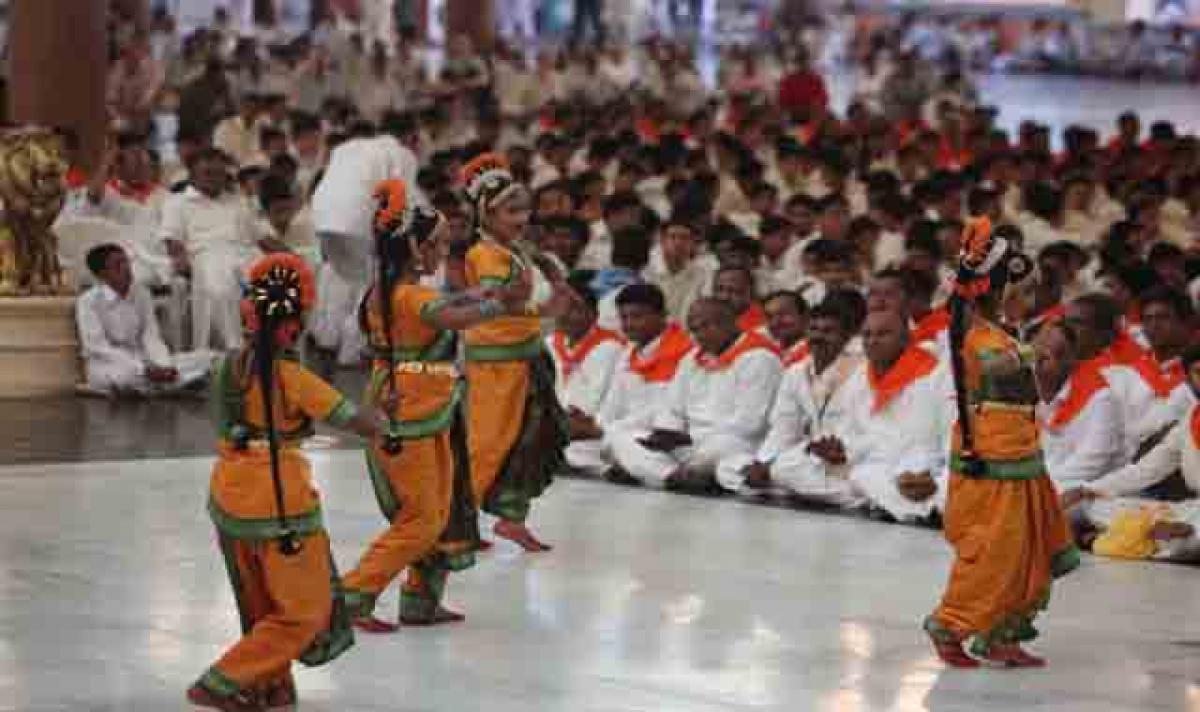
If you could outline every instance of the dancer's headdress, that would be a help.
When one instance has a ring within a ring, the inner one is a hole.
[[[288,253],[274,253],[258,258],[249,269],[249,282],[243,299],[241,312],[247,331],[258,332],[262,325],[259,321],[264,317],[276,324],[288,318],[300,318],[314,306],[316,298],[316,281],[312,270],[302,257]]]
[[[523,189],[512,174],[508,161],[501,155],[494,153],[483,153],[467,163],[460,171],[460,186],[474,211],[477,222],[484,213]]]

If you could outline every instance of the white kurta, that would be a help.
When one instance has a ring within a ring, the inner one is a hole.
[[[241,345],[241,325],[238,304],[240,298],[243,269],[258,256],[258,232],[253,216],[246,208],[240,196],[234,192],[228,192],[216,198],[210,198],[191,186],[182,193],[170,196],[163,205],[163,217],[159,232],[161,239],[183,243],[192,267],[193,349],[209,348],[214,331],[222,347],[230,349]]]
[[[784,375],[770,415],[770,430],[756,453],[732,453],[730,457],[723,458],[718,469],[718,482],[726,489],[739,492],[744,486],[743,469],[756,460],[770,466],[771,477],[777,488],[786,492],[819,494],[828,490],[825,463],[805,451],[812,440],[831,435],[844,439],[851,434],[853,425],[853,395],[847,385],[854,371],[861,362],[861,356],[848,348],[821,373],[817,375],[811,357],[789,367]],[[837,477],[845,477],[844,468],[828,468]]]
[[[1103,497],[1083,506],[1083,515],[1094,524],[1102,528],[1111,523],[1120,512],[1149,504],[1167,509],[1172,520],[1190,524],[1200,531],[1200,501],[1195,498],[1175,503],[1155,502],[1151,503],[1133,496],[1179,471],[1190,489],[1200,492],[1200,451],[1190,425],[1197,406],[1194,402],[1187,414],[1157,446],[1152,449],[1139,461],[1109,473],[1089,483],[1087,489],[1100,493]],[[1194,536],[1188,539],[1160,542],[1155,558],[1192,561],[1200,560],[1200,537]]]
[[[1041,443],[1047,471],[1060,491],[1083,485],[1128,462],[1122,437],[1120,412],[1111,388],[1105,388],[1092,395],[1087,404],[1071,420],[1059,427],[1054,427],[1049,423],[1069,396],[1069,380],[1050,402],[1038,404],[1037,414],[1041,431]]]
[[[202,351],[172,355],[161,337],[149,295],[136,286],[123,298],[105,283],[90,288],[79,297],[76,304],[76,318],[88,387],[96,391],[149,393],[186,387],[204,378],[207,374],[214,356],[212,352]],[[178,381],[168,386],[152,385],[146,377],[147,367],[174,368],[180,373]]]
[[[568,370],[558,352],[553,345],[554,335],[546,337],[547,347],[552,355],[556,370],[556,390],[564,410],[576,409],[596,419],[610,389],[619,360],[625,352],[625,345],[620,341],[609,339],[594,346],[580,362]],[[594,474],[601,474],[611,467],[602,439],[572,441],[566,449],[566,460],[571,467]]]
[[[1167,399],[1158,397],[1137,371],[1130,367],[1122,365],[1112,365],[1101,369],[1102,374],[1109,383],[1120,413],[1122,434],[1126,457],[1131,459],[1143,441],[1172,422],[1172,410]]]
[[[948,368],[940,367],[909,384],[878,412],[872,411],[875,394],[869,383],[868,364],[863,363],[856,370],[846,387],[849,394],[854,394],[852,416],[855,422],[846,445],[850,492],[858,494],[869,504],[884,510],[901,522],[928,516],[945,503],[945,480],[950,430],[954,417],[950,392]],[[897,479],[901,474],[927,472],[938,480],[938,491],[925,501],[915,502],[903,496],[897,488]]]
[[[624,470],[645,483],[661,486],[670,474],[682,466],[695,473],[713,473],[721,457],[736,453],[754,453],[768,429],[768,417],[781,375],[781,363],[775,354],[762,348],[742,353],[728,366],[719,370],[706,370],[700,366],[694,352],[685,358],[668,389],[665,408],[658,412],[650,426],[654,428],[688,432],[693,444],[668,453],[651,451],[637,442],[646,433],[624,429],[616,430],[609,439],[617,461]]]

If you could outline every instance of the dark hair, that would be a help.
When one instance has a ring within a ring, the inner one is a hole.
[[[321,129],[320,119],[308,112],[295,112],[292,117],[291,122],[291,130],[293,135],[309,133],[319,133]]]
[[[666,306],[665,297],[661,289],[655,285],[647,283],[634,283],[626,286],[619,291],[616,297],[616,303],[618,307],[634,305],[639,305],[647,307],[660,314],[666,314]]]
[[[793,302],[799,314],[804,315],[809,312],[809,308],[805,299],[797,292],[793,290],[778,290],[768,294],[767,296],[760,300],[761,304],[765,305],[777,299],[788,299]]]
[[[1101,336],[1104,343],[1109,343],[1118,334],[1119,322],[1122,315],[1118,304],[1111,296],[1102,293],[1092,292],[1080,296],[1073,300],[1075,304],[1086,307],[1089,317],[1086,323]]]
[[[611,261],[613,266],[626,268],[640,271],[648,264],[652,246],[649,234],[642,226],[631,226],[622,229],[613,235],[613,240],[611,252]]]
[[[597,308],[597,298],[591,287],[591,282],[595,279],[596,273],[594,270],[578,270],[573,272],[568,276],[567,281],[568,286],[584,301],[594,313]]]
[[[1139,295],[1139,304],[1143,309],[1150,304],[1165,304],[1179,320],[1190,321],[1194,316],[1195,310],[1189,297],[1178,290],[1162,284],[1149,288]]]
[[[821,303],[813,307],[809,312],[809,319],[824,318],[836,320],[847,334],[853,334],[858,331],[867,313],[866,301],[858,291],[849,289],[836,289],[829,292],[824,298]]]
[[[635,192],[628,191],[611,194],[604,202],[603,209],[603,215],[606,217],[622,210],[631,209],[640,209],[645,206]]]
[[[414,117],[410,114],[393,111],[386,111],[379,124],[380,131],[398,139],[413,135],[417,132],[417,123]]]
[[[853,246],[848,242],[826,238],[819,238],[806,245],[803,251],[804,256],[821,263],[835,263],[853,265],[856,261],[856,255]]]
[[[91,248],[87,253],[85,259],[86,264],[90,272],[98,278],[106,268],[109,258],[116,253],[124,253],[122,246],[112,243],[106,243]]]
[[[259,186],[259,201],[264,211],[268,210],[277,201],[290,199],[294,197],[294,192],[290,183],[283,176],[269,172],[263,178]]]
[[[1200,361],[1200,344],[1193,344],[1185,349],[1181,357],[1181,361],[1184,367],[1186,373],[1195,362]]]

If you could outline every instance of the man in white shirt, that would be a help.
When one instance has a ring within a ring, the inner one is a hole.
[[[809,313],[807,335],[809,354],[789,366],[784,374],[768,420],[770,430],[755,454],[730,453],[730,457],[723,458],[718,468],[718,482],[725,490],[770,492],[776,490],[791,494],[822,494],[808,483],[812,478],[824,483],[826,469],[844,478],[844,450],[840,438],[851,431],[854,396],[846,386],[862,359],[857,350],[846,348],[853,334],[854,315],[834,304],[828,303],[813,307]]]
[[[1149,535],[1156,544],[1154,558],[1193,562],[1200,560],[1200,499],[1193,497],[1184,501],[1171,503],[1138,499],[1138,494],[1179,472],[1192,492],[1200,491],[1200,413],[1194,401],[1190,410],[1157,445],[1136,462],[1110,472],[1079,487],[1063,492],[1063,506],[1103,531],[1123,512],[1141,509],[1153,512],[1155,523]],[[1195,394],[1200,387],[1200,348],[1193,346],[1186,351],[1182,358],[1190,389]]]
[[[1132,459],[1140,447],[1171,424],[1172,414],[1167,398],[1169,391],[1148,354],[1120,329],[1120,311],[1110,296],[1094,293],[1082,295],[1067,306],[1066,322],[1077,332],[1079,359],[1076,368],[1097,370],[1109,384],[1120,413],[1120,431],[1126,457]]]
[[[612,442],[620,432],[629,432],[635,437],[643,437],[649,434],[659,412],[666,407],[668,389],[682,361],[693,348],[692,340],[681,326],[668,320],[662,291],[650,284],[632,284],[621,290],[616,299],[622,330],[630,343],[619,356],[610,385],[595,417],[573,416],[571,424],[573,442],[566,452],[570,466],[595,475],[609,473],[610,479],[630,484],[630,476],[614,469]]]
[[[1185,294],[1165,285],[1158,285],[1140,294],[1138,300],[1141,316],[1142,332],[1148,344],[1154,363],[1170,391],[1168,398],[1169,409],[1175,419],[1185,415],[1192,403],[1192,398],[1180,357],[1194,335],[1195,313],[1191,300]]]
[[[711,285],[716,268],[715,260],[699,254],[699,237],[694,226],[686,221],[673,219],[665,222],[660,229],[657,254],[653,255],[645,276],[648,281],[658,286],[664,293],[669,318],[680,321],[685,319],[693,302],[703,294]]]
[[[76,304],[76,317],[85,369],[87,391],[107,395],[163,393],[192,387],[205,379],[213,359],[212,352],[202,351],[172,355],[160,335],[149,294],[134,284],[129,260],[120,245],[106,244],[94,248],[87,254],[87,264],[98,282],[80,296]]]
[[[1128,462],[1120,430],[1121,418],[1116,400],[1105,378],[1097,370],[1076,368],[1077,336],[1073,328],[1060,321],[1051,321],[1044,325],[1035,340],[1036,357],[1035,373],[1042,400],[1037,409],[1046,468],[1060,491],[1080,486]]]
[[[666,407],[657,413],[649,436],[625,431],[614,434],[612,448],[620,467],[639,482],[663,487],[710,490],[716,486],[715,475],[719,459],[730,454],[754,452],[768,428],[767,418],[781,373],[781,364],[769,339],[755,333],[739,333],[733,309],[723,301],[704,297],[693,303],[687,324],[698,348],[685,359],[670,385]]]
[[[312,217],[326,265],[319,278],[322,301],[311,325],[311,333],[321,348],[340,352],[339,361],[345,364],[357,362],[363,345],[355,316],[358,304],[372,278],[373,231],[370,223],[377,207],[373,192],[380,182],[390,179],[403,179],[411,192],[410,201],[424,202],[417,188],[418,161],[412,147],[418,138],[415,123],[409,118],[390,113],[383,118],[380,135],[347,140],[332,151],[327,168],[312,198]]]
[[[545,338],[556,368],[556,387],[561,405],[568,415],[572,440],[566,451],[567,463],[584,471],[599,458],[600,442],[592,437],[595,419],[608,392],[617,363],[624,350],[624,340],[619,334],[597,325],[596,300],[586,284],[590,273],[576,273],[583,276],[569,280],[576,298],[566,312],[558,318],[556,331]]]
[[[216,126],[213,135],[213,146],[223,152],[231,158],[235,166],[243,166],[249,164],[260,151],[259,140],[259,125],[257,119],[260,107],[259,97],[248,93],[242,97],[238,107],[238,113],[223,120]]]
[[[242,269],[259,254],[259,237],[253,216],[236,190],[230,190],[226,156],[215,149],[206,149],[192,161],[191,185],[180,194],[174,194],[165,202],[159,236],[166,244],[178,273],[190,275],[192,288],[193,349],[208,349],[216,336],[221,348],[234,349],[242,343],[241,321],[238,307],[241,294]]]
[[[896,311],[870,312],[863,328],[863,342],[866,359],[855,371],[846,387],[849,393],[857,394],[852,412],[855,423],[844,447],[848,469],[844,490],[833,499],[844,506],[867,506],[899,521],[912,522],[926,519],[945,502],[944,479],[952,418],[948,372],[935,355],[910,339],[907,315]]]

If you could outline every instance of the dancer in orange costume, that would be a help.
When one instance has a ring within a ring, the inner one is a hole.
[[[406,567],[409,571],[401,595],[400,622],[409,625],[428,625],[462,620],[462,616],[440,605],[448,573],[472,566],[478,542],[477,521],[459,404],[466,386],[455,367],[455,332],[522,310],[531,290],[528,280],[517,280],[505,287],[447,297],[420,282],[422,275],[435,273],[445,220],[438,213],[409,204],[407,186],[400,180],[381,182],[375,193],[380,202],[374,224],[379,275],[362,305],[360,321],[374,355],[368,400],[386,405],[399,448],[380,440],[366,450],[378,503],[391,525],[372,542],[355,569],[345,575],[344,584],[358,627],[371,632],[394,632],[398,626],[371,616],[377,597]]]
[[[331,661],[354,643],[323,523],[319,496],[312,483],[310,465],[298,447],[312,432],[312,420],[319,419],[369,438],[379,429],[342,395],[289,356],[302,328],[303,316],[313,303],[315,291],[312,273],[300,257],[280,254],[261,258],[251,269],[249,294],[241,308],[247,331],[254,335],[250,345],[230,355],[218,366],[214,386],[220,436],[219,457],[211,478],[209,507],[241,614],[243,635],[187,692],[188,701],[199,706],[237,712],[295,704],[296,695],[290,667],[294,659],[315,666]]]
[[[523,237],[529,215],[528,191],[514,180],[503,157],[485,153],[464,166],[460,181],[473,209],[477,238],[466,254],[465,275],[468,288],[503,288],[517,280],[529,279],[535,290],[523,314],[506,316],[469,329],[466,333],[468,388],[468,429],[471,472],[476,498],[483,510],[500,518],[493,531],[532,552],[550,549],[530,532],[525,523],[533,499],[541,495],[550,483],[553,473],[565,467],[564,451],[569,439],[567,420],[555,395],[553,362],[544,349],[540,317],[554,316],[571,297],[560,276]]]
[[[1032,261],[992,234],[989,220],[981,216],[968,223],[951,311],[951,356],[959,416],[952,443],[950,486],[944,519],[945,535],[957,555],[941,603],[924,625],[941,659],[954,667],[977,667],[980,659],[1009,667],[1037,667],[1046,664],[1020,646],[1037,636],[1032,621],[1048,602],[1052,580],[1077,567],[1080,558],[1042,458],[1034,408],[1038,399],[1028,351],[1000,325],[1001,312],[1022,311],[1020,304],[1029,297],[1021,284],[1032,273]],[[971,639],[970,656],[962,647],[967,638]]]

